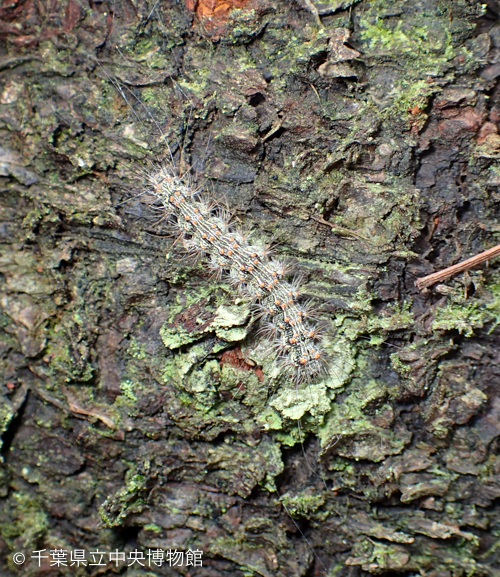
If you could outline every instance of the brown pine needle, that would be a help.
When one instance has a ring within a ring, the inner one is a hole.
[[[500,255],[500,245],[498,245],[481,253],[462,262],[432,274],[419,278],[415,281],[415,285],[419,290],[423,290],[436,283],[452,276],[460,272],[470,269],[476,265],[486,261],[496,256]]]
[[[346,236],[350,236],[361,239],[373,244],[370,239],[356,232],[346,228],[335,225],[327,221],[319,215],[311,215],[311,218],[317,222],[329,226],[333,231]]]

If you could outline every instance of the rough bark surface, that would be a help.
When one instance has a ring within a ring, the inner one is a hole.
[[[500,272],[498,260],[419,294],[414,280],[498,244],[500,186],[500,28],[497,5],[463,0],[327,0],[319,2],[132,0],[108,2],[14,0],[1,6],[0,119],[2,369],[7,377],[1,388],[0,569],[2,576],[67,575],[305,576],[420,575],[438,577],[500,574],[500,399]],[[145,170],[166,156],[165,140],[169,142],[180,170],[192,166],[210,195],[224,200],[245,229],[269,240],[304,278],[303,289],[332,327],[325,341],[334,359],[327,378],[298,387],[280,375],[246,303],[227,285],[210,280],[204,264],[188,262],[140,196]],[[32,550],[141,551],[154,549],[203,550],[203,568],[108,563],[105,567],[38,566],[30,558]],[[27,555],[24,566],[13,563],[14,551]]]

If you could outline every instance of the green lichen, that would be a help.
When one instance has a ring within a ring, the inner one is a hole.
[[[120,388],[124,396],[128,399],[133,402],[137,402],[137,397],[134,393],[135,388],[140,386],[140,385],[128,379],[121,381]]]
[[[327,396],[324,384],[302,386],[300,389],[295,387],[283,387],[279,390],[271,401],[271,406],[279,412],[282,418],[294,421],[298,421],[307,413],[318,421],[319,425],[322,421],[322,417],[330,408],[330,400]]]
[[[147,352],[146,354],[145,345],[139,344],[136,338],[131,336],[129,345],[127,349],[127,353],[132,357],[137,360],[141,360],[147,357]]]
[[[11,403],[5,403],[0,406],[0,450],[3,444],[2,434],[7,430],[10,423],[14,417],[15,413],[12,409]],[[3,456],[0,462],[1,464],[3,461]]]
[[[394,331],[406,329],[414,323],[410,302],[405,302],[401,304],[399,303],[390,304],[385,315],[370,315],[367,320],[365,327],[368,333],[380,332]]]
[[[431,96],[441,91],[441,88],[436,84],[425,79],[415,81],[402,79],[399,88],[393,92],[394,97],[392,110],[396,110],[403,114],[410,112],[412,110],[418,109],[417,112],[423,111],[427,108]]]
[[[283,422],[278,412],[271,407],[266,407],[262,412],[258,414],[257,418],[257,422],[262,426],[263,430],[282,430]]]
[[[267,385],[259,379],[256,373],[249,368],[243,370],[228,364],[223,364],[220,368],[220,389],[231,392],[233,399],[237,400],[253,408],[254,411],[258,412],[260,407],[263,411],[267,402]]]
[[[433,82],[434,78],[442,76],[447,72],[453,59],[457,54],[457,50],[454,46],[450,23],[445,13],[441,14],[437,11],[431,13],[424,10],[412,14],[412,18],[398,18],[384,17],[385,12],[390,13],[392,7],[384,0],[374,0],[363,14],[360,20],[361,38],[365,43],[367,54],[378,59],[390,56],[392,60],[399,62],[398,72],[392,76],[389,88],[380,100],[376,99],[377,105],[383,109],[385,118],[395,114],[404,120],[408,119],[408,112],[416,108],[420,112],[427,108],[430,97],[441,89],[439,85]]]
[[[409,378],[411,374],[411,369],[408,365],[403,363],[399,357],[398,353],[392,353],[390,356],[391,362],[391,366],[401,377],[405,378]]]
[[[387,455],[398,454],[403,450],[408,439],[392,430],[388,426],[384,427],[378,424],[377,414],[386,419],[387,414],[389,418],[387,425],[391,423],[392,407],[385,402],[388,392],[385,386],[375,381],[369,381],[357,390],[351,390],[341,404],[334,404],[319,430],[318,434],[323,451],[327,451],[334,447],[337,454],[357,460],[364,459],[376,462],[383,460]]]
[[[196,408],[203,413],[209,411],[218,401],[218,396],[214,384],[214,378],[220,373],[220,368],[219,364],[215,359],[209,360],[205,360],[207,356],[211,351],[202,344],[191,347],[188,353],[181,354],[177,354],[170,362],[165,365],[162,377],[164,383],[167,384],[175,383],[179,390],[184,391],[189,395],[181,397],[187,402],[194,398]],[[200,362],[203,358],[205,362]]]
[[[410,555],[404,547],[393,544],[386,543],[372,539],[365,539],[356,543],[353,548],[349,560],[349,565],[359,566],[366,571],[380,573],[384,571],[399,571],[410,570],[415,568],[414,564],[409,564],[410,559]]]
[[[142,495],[146,485],[150,468],[149,461],[141,465],[130,468],[127,472],[125,482],[125,486],[113,495],[109,495],[99,508],[99,513],[101,520],[105,527],[117,527],[122,525],[125,518],[130,514],[142,510],[144,501]],[[136,470],[140,467],[141,471]]]
[[[500,283],[492,283],[487,286],[487,288],[490,292],[491,296],[491,300],[486,306],[486,310],[492,322],[491,326],[488,332],[491,334],[494,330],[500,323]]]
[[[280,499],[289,514],[295,517],[302,516],[308,517],[312,513],[316,512],[325,502],[325,497],[323,493],[317,493],[311,489],[307,489],[295,495],[286,494],[282,495]]]
[[[177,304],[171,307],[171,317],[160,329],[160,335],[165,346],[172,350],[178,349],[197,340],[206,335],[214,333],[221,339],[227,342],[239,341],[246,337],[247,331],[245,324],[249,317],[248,303],[240,299],[231,304],[222,302],[221,294],[214,291],[214,287],[210,286],[201,288],[193,292],[187,290],[183,292],[181,301],[180,296]],[[183,313],[192,306],[187,325],[183,321],[183,317],[178,317],[179,313]],[[195,324],[191,323],[193,314],[199,315],[194,318]],[[174,322],[177,316],[179,321]]]
[[[383,0],[378,0],[370,3],[370,9],[364,13],[360,21],[361,37],[372,51],[387,52],[391,51],[393,58],[395,54],[409,57],[419,69],[425,69],[428,73],[437,72],[436,65],[449,61],[454,55],[450,32],[444,24],[445,19],[437,20],[434,14],[432,19],[424,13],[416,16],[410,24],[399,19],[392,24],[376,15],[381,13],[381,6],[388,4]],[[432,21],[433,27],[429,27]],[[421,21],[421,25],[416,24]]]
[[[484,325],[486,319],[485,310],[476,302],[472,301],[461,304],[448,302],[443,306],[438,308],[432,324],[432,330],[436,331],[443,330],[456,330],[467,337],[471,337],[475,329],[480,328]]]
[[[49,526],[49,521],[43,506],[38,501],[27,493],[22,493],[14,490],[10,503],[12,508],[10,514],[11,524],[0,524],[0,534],[12,550],[19,550],[19,548],[29,548],[41,538],[47,530]]]
[[[263,25],[257,16],[257,12],[253,9],[243,9],[235,8],[230,11],[227,25],[229,34],[225,38],[234,43],[245,42],[249,42],[259,31]]]
[[[145,524],[143,527],[144,530],[147,531],[160,534],[163,530],[163,528],[153,523],[147,523],[149,524]]]

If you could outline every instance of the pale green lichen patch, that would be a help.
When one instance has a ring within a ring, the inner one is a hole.
[[[500,283],[496,282],[487,285],[487,287],[491,296],[490,302],[486,305],[486,310],[489,317],[488,321],[492,322],[489,332],[492,333],[495,328],[500,324]]]
[[[274,488],[274,478],[282,472],[284,468],[280,448],[276,441],[265,436],[254,448],[238,443],[226,443],[208,448],[207,453],[207,465],[213,473],[207,476],[217,478],[218,483],[231,493],[246,496],[252,491],[256,484],[262,484],[269,488]]]
[[[244,340],[248,333],[248,328],[245,326],[249,318],[249,314],[248,304],[244,301],[237,301],[231,305],[222,305],[217,309],[215,318],[211,324],[211,328],[218,337],[228,342],[236,342]]]
[[[0,450],[3,444],[2,435],[8,428],[11,422],[15,415],[15,411],[14,411],[11,403],[7,401],[7,402],[4,401],[0,406]]]
[[[411,374],[411,369],[408,365],[403,363],[398,353],[392,353],[390,356],[391,362],[391,366],[398,374],[404,378],[409,378]]]
[[[369,9],[365,11],[360,21],[361,37],[365,44],[367,52],[372,58],[382,59],[388,54],[401,62],[412,61],[410,66],[401,66],[397,74],[390,74],[386,93],[383,97],[383,107],[388,111],[394,112],[403,117],[407,117],[409,109],[416,107],[420,110],[425,109],[432,94],[440,91],[440,87],[431,79],[444,75],[450,67],[450,63],[458,52],[454,46],[449,21],[444,14],[428,13],[424,10],[417,14],[410,20],[387,17],[383,18],[384,10],[390,10],[386,0],[377,0],[369,4]],[[377,104],[381,102],[377,99]]]
[[[266,407],[257,417],[257,422],[262,426],[263,430],[281,430],[283,425],[283,421],[280,416],[278,412],[271,407]]]
[[[132,468],[127,471],[125,482],[125,486],[116,493],[108,496],[99,509],[99,513],[101,520],[105,527],[116,527],[121,525],[126,517],[135,512],[140,512],[143,507],[144,499],[143,495],[146,488],[146,484],[148,480],[148,473],[150,469],[150,463],[147,462],[142,465],[138,465],[137,468]]]
[[[395,23],[391,23],[378,17],[381,5],[386,4],[385,0],[380,0],[371,3],[370,8],[364,15],[360,22],[362,30],[361,35],[362,39],[367,41],[369,48],[376,54],[382,54],[387,51],[395,52],[410,58],[414,61],[417,56],[416,68],[424,70],[429,74],[436,75],[439,71],[439,65],[448,62],[454,55],[450,33],[446,25],[446,20],[441,20],[438,26],[426,27],[431,21],[425,13],[420,16],[421,26],[417,25],[415,19],[410,26],[399,20]],[[434,17],[431,22],[437,22]]]
[[[356,364],[355,358],[356,352],[356,348],[353,343],[343,336],[342,331],[339,331],[339,335],[333,339],[325,338],[324,343],[325,350],[328,356],[328,360],[325,366],[325,375],[321,381],[329,388],[335,390],[344,386],[349,380],[351,375],[355,368]]]
[[[247,321],[247,304],[238,302],[234,305],[222,304],[215,308],[203,330],[193,330],[197,343],[192,342],[187,350],[176,350],[164,368],[163,377],[164,384],[175,383],[176,387],[188,394],[184,400],[203,413],[213,410],[228,397],[247,406],[254,412],[256,421],[266,430],[272,431],[283,444],[293,445],[304,440],[296,424],[300,420],[303,432],[319,435],[325,450],[338,435],[344,435],[344,447],[339,454],[378,461],[390,454],[398,454],[404,447],[404,441],[398,442],[398,436],[387,429],[391,421],[391,407],[385,401],[388,390],[367,380],[355,396],[349,396],[341,401],[335,398],[352,377],[356,362],[357,347],[355,343],[360,336],[367,333],[376,340],[375,345],[382,343],[392,331],[407,329],[413,322],[409,304],[387,306],[383,314],[372,314],[370,305],[371,295],[362,284],[351,304],[352,312],[335,317],[336,338],[325,337],[324,346],[330,357],[325,376],[313,383],[298,386],[280,367],[275,356],[269,353],[269,344],[264,340],[249,343],[242,348],[243,358],[252,363],[244,368],[221,362],[214,357],[230,345],[229,339],[223,339],[221,331],[236,324],[241,333],[235,335],[235,344],[247,335],[246,324],[238,325]],[[185,309],[182,303],[178,305],[172,318],[187,318],[184,310],[193,310],[189,300]],[[362,372],[370,359],[364,358],[357,368]],[[252,366],[260,367],[263,378],[258,376]],[[171,323],[164,325],[163,331],[173,329]],[[376,414],[372,414],[371,405],[377,405]],[[220,339],[208,338],[213,332]],[[163,340],[172,343],[163,332]]]
[[[408,328],[414,321],[414,320],[411,310],[411,303],[405,302],[401,304],[396,302],[388,307],[386,313],[383,315],[375,315],[373,314],[368,318],[365,326],[368,333],[402,330]]]
[[[237,540],[229,538],[220,537],[214,542],[210,543],[209,550],[212,555],[215,555],[234,562],[241,573],[243,577],[254,577],[257,575],[263,577],[273,577],[272,573],[268,568],[268,564],[265,560],[256,544],[251,542],[249,543],[242,538]]]
[[[378,462],[390,455],[400,454],[411,437],[406,431],[394,431],[391,426],[394,418],[393,410],[390,404],[386,403],[387,391],[381,384],[369,381],[368,386],[363,386],[348,393],[341,404],[334,404],[319,431],[319,437],[323,452],[333,451],[338,455],[358,460],[367,460]]]
[[[282,387],[275,395],[270,402],[270,405],[279,412],[282,418],[294,421],[298,421],[307,413],[321,423],[322,417],[330,408],[330,399],[328,399],[325,386],[320,384],[310,385],[305,385],[300,388],[294,387],[292,382],[292,387]]]
[[[184,354],[178,354],[165,366],[163,374],[163,381],[167,384],[174,383],[179,388],[190,394],[196,401],[198,410],[205,412],[209,410],[217,401],[218,397],[214,383],[214,378],[218,375],[220,370],[219,363],[215,360],[206,361],[207,352],[203,345],[196,345],[190,349],[188,353]]]
[[[297,494],[293,495],[287,493],[281,496],[280,500],[286,508],[287,512],[294,517],[302,516],[306,516],[318,510],[325,502],[325,497],[323,493],[317,493],[313,490],[307,489]]]
[[[147,354],[144,345],[139,343],[136,338],[132,336],[127,350],[127,353],[134,358],[138,360],[142,360],[147,357]]]
[[[455,330],[467,337],[471,337],[475,330],[482,328],[486,323],[491,323],[490,332],[500,323],[500,288],[495,276],[490,283],[483,283],[479,276],[475,282],[479,290],[484,292],[484,300],[481,302],[474,298],[468,299],[464,287],[459,285],[454,288],[450,287],[447,298],[447,302],[442,306],[438,307],[433,318],[432,329],[438,331],[446,331]]]
[[[259,443],[259,449],[266,463],[266,470],[264,479],[260,482],[261,486],[267,490],[267,491],[275,493],[277,491],[276,482],[276,478],[285,470],[285,465],[283,461],[283,457],[280,444],[274,438],[271,442],[268,441]]]
[[[187,300],[172,308],[171,320],[164,324],[160,331],[160,335],[166,347],[173,350],[194,342],[207,335],[214,333],[221,339],[227,342],[241,341],[245,338],[248,330],[246,326],[250,314],[247,302],[240,300],[230,304],[224,303],[217,307],[217,301],[210,298],[201,298],[195,293],[191,295],[185,291],[182,298]]]
[[[263,409],[266,405],[268,396],[268,391],[267,386],[263,379],[258,377],[254,370],[249,367],[243,370],[239,368],[226,363],[221,363],[219,393],[223,392],[230,392],[233,398],[256,410],[260,407]]]
[[[259,17],[258,19],[257,11],[253,9],[243,9],[235,8],[229,13],[228,24],[229,31],[228,40],[235,43],[242,42],[248,42],[256,35],[260,32],[265,24]]]
[[[137,401],[137,397],[134,392],[134,391],[138,386],[140,389],[140,385],[128,379],[125,379],[120,384],[120,388],[124,396],[130,401],[135,402]]]
[[[338,200],[338,207],[334,214],[328,217],[328,222],[335,237],[350,239],[350,243],[345,243],[345,253],[338,254],[339,260],[333,268],[341,269],[348,264],[351,276],[355,270],[355,265],[359,260],[359,250],[371,257],[372,263],[386,264],[388,255],[408,253],[408,243],[417,237],[422,226],[419,211],[419,193],[411,183],[403,185],[399,182],[392,183],[390,178],[384,177],[384,184],[366,182],[361,176],[353,177],[349,175],[350,186],[338,189],[333,193]],[[346,142],[359,138],[358,134],[352,134]],[[316,190],[322,190],[326,183],[320,182]],[[341,169],[344,179],[348,174]],[[332,243],[332,250],[336,250],[336,246]],[[325,200],[317,199],[325,205]]]
[[[437,309],[432,326],[433,330],[456,330],[468,337],[472,335],[474,330],[483,326],[485,319],[484,311],[481,311],[477,303],[473,302],[469,302],[461,305],[458,304],[448,303],[444,306]]]
[[[0,525],[0,533],[2,537],[13,550],[19,550],[19,548],[30,548],[38,539],[43,537],[49,526],[49,519],[41,504],[35,499],[26,494],[14,490],[11,504],[12,508],[10,512],[10,523]]]
[[[371,573],[375,572],[390,571],[399,571],[410,570],[416,566],[413,563],[409,564],[410,559],[410,555],[404,547],[393,544],[389,544],[371,539],[365,539],[356,543],[351,552],[351,556],[347,559],[346,564],[349,566],[358,566]]]

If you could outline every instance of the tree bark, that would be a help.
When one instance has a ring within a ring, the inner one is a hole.
[[[101,2],[16,0],[2,7],[0,57],[0,177],[2,189],[1,359],[6,378],[1,390],[0,567],[3,576],[78,575],[305,576],[420,575],[442,577],[500,573],[499,389],[500,272],[497,259],[420,292],[414,281],[497,245],[500,173],[499,27],[497,2],[349,0],[274,2],[267,0],[178,0]],[[238,227],[272,243],[277,256],[286,259],[327,330],[323,342],[331,357],[327,375],[299,386],[279,369],[248,301],[207,273],[207,262],[186,260],[169,224],[142,197],[148,173],[161,163],[172,164],[209,198],[226,204]],[[151,551],[182,551],[183,565],[152,563]],[[187,565],[186,551],[202,551],[203,567]],[[75,550],[84,550],[88,564],[69,565]],[[126,560],[110,561],[109,552],[122,551]],[[96,565],[95,551],[104,551],[104,566]],[[33,550],[47,556],[39,565]]]

